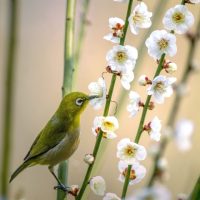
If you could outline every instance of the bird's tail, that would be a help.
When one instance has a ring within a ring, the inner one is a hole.
[[[26,161],[20,165],[14,172],[11,176],[10,181],[8,182],[12,182],[13,179],[21,172],[26,168],[30,166],[31,164],[31,162],[30,161]]]

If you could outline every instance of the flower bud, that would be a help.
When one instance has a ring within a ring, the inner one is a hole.
[[[153,101],[151,101],[148,106],[149,111],[150,110],[153,110],[155,107],[155,105]]]
[[[157,165],[160,170],[165,171],[167,169],[168,163],[166,159],[164,158],[160,158],[158,161]]]
[[[170,61],[166,63],[164,67],[166,72],[170,74],[172,74],[177,71],[177,67],[176,63],[174,63]]]
[[[79,186],[77,185],[71,185],[70,188],[70,192],[69,193],[74,196],[77,196],[79,190]]]
[[[86,154],[84,158],[84,162],[88,164],[92,164],[94,161],[94,156],[91,154]]]
[[[95,176],[97,177],[92,177],[90,180],[89,184],[91,189],[96,195],[103,196],[105,194],[106,186],[105,180],[100,176]]]
[[[138,80],[139,85],[142,86],[146,86],[147,84],[151,84],[151,79],[150,81],[146,75],[141,75]]]

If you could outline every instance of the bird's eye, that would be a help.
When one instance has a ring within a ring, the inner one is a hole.
[[[83,98],[77,98],[76,101],[76,105],[81,106],[83,104],[84,100]]]

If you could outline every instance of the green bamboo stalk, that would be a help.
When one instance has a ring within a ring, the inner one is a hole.
[[[200,197],[200,176],[197,181],[191,194],[189,198],[187,199],[190,200],[198,200]]]
[[[143,129],[146,116],[149,104],[150,101],[152,96],[150,95],[148,95],[146,99],[145,104],[143,108],[143,111],[141,116],[139,125],[136,136],[134,141],[135,143],[139,143]],[[129,183],[129,179],[132,165],[129,165],[128,168],[124,183],[121,197],[122,199],[123,200],[125,199],[128,188]],[[155,73],[154,78],[159,75],[162,70],[165,56],[165,54],[162,54],[162,55],[159,62],[157,69]]]
[[[180,82],[178,83],[181,85],[185,85],[187,82],[189,77],[190,77],[192,70],[192,61],[194,56],[197,43],[198,38],[199,40],[200,34],[200,16],[199,19],[196,32],[195,37],[189,38],[190,44],[189,51],[188,49],[188,54],[186,62],[185,69]],[[163,155],[166,149],[168,142],[168,138],[165,137],[161,140],[160,144],[159,151],[157,155],[155,155],[154,160],[154,164],[152,173],[148,182],[148,187],[152,186],[156,177],[156,176],[158,169],[158,163],[160,159]],[[167,123],[167,127],[174,127],[175,122],[181,103],[183,98],[182,98],[177,92],[172,106],[171,111],[169,115]]]
[[[67,0],[66,9],[66,13],[65,32],[65,36],[64,55],[64,73],[62,91],[62,95],[63,97],[67,94],[72,91],[73,83],[73,77],[75,68],[74,67],[74,34],[75,20],[75,16],[76,0]],[[60,163],[58,169],[58,176],[62,183],[66,185],[67,184],[68,168],[68,161],[63,161],[65,162]],[[60,190],[57,190],[57,200],[61,200],[65,199],[66,193]]]
[[[92,170],[94,166],[95,162],[94,162],[90,165],[89,165],[85,176],[81,187],[77,197],[76,196],[76,200],[81,200],[83,196],[91,176]],[[114,88],[116,80],[116,74],[113,74],[112,77],[109,89],[107,100],[106,99],[106,104],[104,110],[103,116],[107,116],[109,113],[110,104]],[[128,18],[130,15],[133,2],[133,0],[129,0],[125,23],[123,31],[124,31],[123,37],[120,40],[120,45],[124,45],[125,40],[128,27]],[[102,131],[100,131],[100,132],[97,137],[97,138],[93,152],[93,156],[96,158],[99,151],[100,146],[102,139]]]
[[[147,30],[145,34],[142,39],[138,48],[138,55],[140,55],[137,60],[134,70],[134,76],[137,78],[139,71],[142,68],[138,67],[141,66],[143,61],[144,61],[144,55],[146,48],[146,47],[144,44],[146,40],[149,36],[152,31],[154,30],[157,23],[160,19],[160,17],[163,13],[163,9],[166,5],[168,1],[169,0],[160,0],[157,4],[155,8],[153,13],[154,13],[152,17],[152,26],[148,29]],[[116,115],[118,117],[120,117],[122,111],[124,106],[125,100],[128,94],[127,90],[121,89],[118,100],[120,103],[118,106],[117,112]],[[133,81],[131,86],[133,87],[136,82],[134,81]]]
[[[75,51],[74,62],[75,69],[76,69],[74,74],[74,82],[76,82],[75,80],[76,80],[78,68],[80,60],[82,47],[83,46],[83,42],[85,35],[85,31],[87,23],[87,16],[89,8],[90,0],[83,0],[82,6],[83,4],[83,6],[80,18],[80,26],[78,34],[77,42]]]
[[[9,17],[8,44],[8,48],[6,62],[6,80],[5,84],[4,105],[5,103],[4,109],[4,113],[3,134],[2,147],[3,145],[2,154],[2,161],[0,186],[0,196],[1,196],[6,199],[8,198],[8,181],[10,168],[11,150],[12,127],[13,115],[13,110],[14,88],[14,80],[15,66],[16,46],[17,32],[18,10],[18,1],[16,0],[11,0],[7,3],[9,3]]]

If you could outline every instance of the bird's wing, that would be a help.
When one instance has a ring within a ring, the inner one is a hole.
[[[58,144],[66,135],[67,130],[65,125],[61,122],[56,117],[52,117],[52,118],[47,124],[44,128],[39,134],[36,138],[27,154],[24,159],[26,161],[39,156],[47,152]]]

